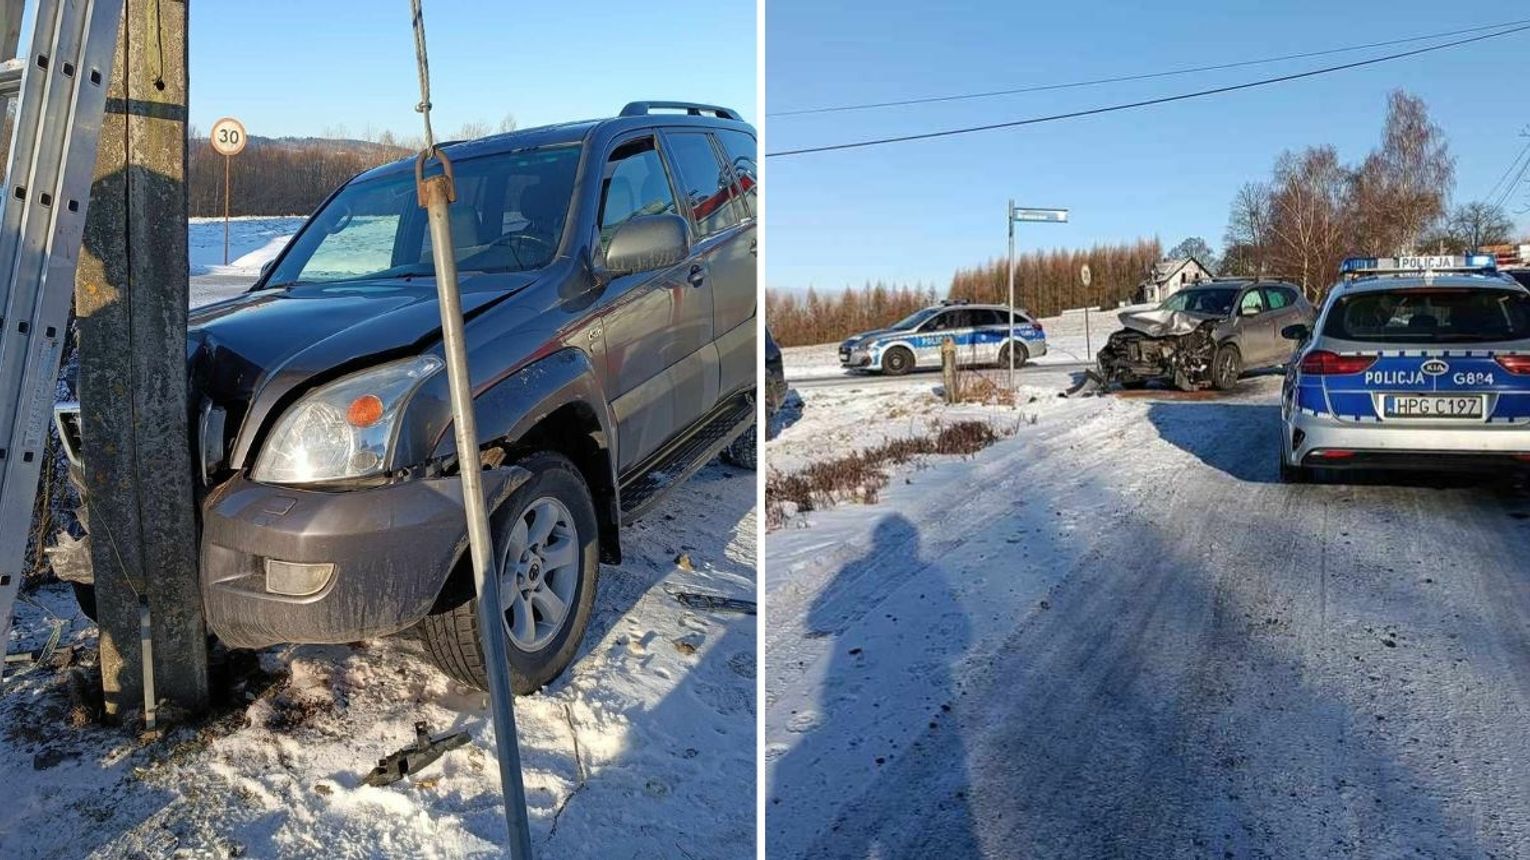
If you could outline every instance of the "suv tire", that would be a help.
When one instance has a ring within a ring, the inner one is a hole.
[[[907,373],[915,366],[915,360],[911,351],[905,347],[896,346],[889,349],[882,357],[882,370],[886,375],[899,376]]]
[[[492,527],[499,574],[518,577],[517,583],[536,582],[531,591],[551,593],[564,607],[565,613],[550,636],[531,650],[523,649],[506,630],[513,691],[520,696],[532,693],[559,676],[576,655],[591,614],[599,572],[598,526],[590,492],[579,470],[562,454],[542,451],[516,463],[533,474],[493,515]],[[477,596],[455,607],[426,617],[420,627],[431,659],[453,680],[487,690],[487,678],[477,624]],[[545,534],[541,542],[530,543],[531,534],[517,529],[524,523],[533,529],[538,512],[555,517],[551,529],[563,529],[561,540],[572,540],[573,561],[561,567],[541,555],[550,536]],[[539,635],[533,619],[545,610],[535,599],[521,602],[522,611],[531,613],[533,635]],[[508,556],[524,543],[524,554],[536,559],[526,571],[516,572],[523,559]],[[565,586],[556,576],[573,577]],[[564,597],[553,593],[563,587]],[[508,617],[513,607],[505,607]]]
[[[722,459],[726,462],[738,467],[752,471],[757,470],[757,443],[758,439],[757,428],[751,426],[722,451]]]
[[[1220,391],[1230,390],[1236,386],[1243,369],[1241,353],[1235,345],[1228,343],[1219,347],[1214,355],[1211,375],[1211,383],[1213,388]]]

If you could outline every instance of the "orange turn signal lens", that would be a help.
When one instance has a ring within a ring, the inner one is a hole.
[[[364,428],[369,427],[375,424],[382,418],[384,410],[383,403],[376,395],[369,394],[359,397],[350,404],[347,413],[347,420],[353,427]]]

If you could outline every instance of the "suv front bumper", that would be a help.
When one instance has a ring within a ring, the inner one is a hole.
[[[281,643],[343,643],[397,632],[415,624],[428,613],[468,542],[460,481],[457,477],[410,480],[366,489],[326,492],[262,484],[237,476],[215,489],[204,502],[201,550],[201,582],[208,628],[230,647],[259,648]],[[267,590],[266,560],[334,566],[317,593],[296,597]],[[525,470],[511,467],[483,471],[484,492],[491,512],[530,476]]]

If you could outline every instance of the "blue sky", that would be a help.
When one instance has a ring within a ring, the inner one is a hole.
[[[474,2],[470,0],[425,0],[424,10],[432,76],[433,124],[439,135],[448,135],[467,122],[481,120],[495,125],[509,112],[522,127],[615,114],[630,99],[680,99],[718,103],[738,109],[749,121],[756,121],[756,12],[753,0],[667,0],[662,9],[616,0],[588,0],[578,3]],[[193,3],[190,14],[190,119],[204,133],[219,116],[233,114],[256,136],[314,135],[343,127],[351,136],[386,129],[413,136],[421,133],[410,9],[408,0],[333,0],[234,2]]]
[[[1524,84],[1530,64],[1530,31],[1470,46],[1235,94],[1052,124],[877,148],[768,160],[767,284],[774,287],[834,289],[871,280],[934,282],[943,291],[954,269],[1004,254],[1004,206],[1011,195],[1022,205],[1070,207],[1071,225],[1020,225],[1019,248],[1068,247],[1157,235],[1167,246],[1197,234],[1219,247],[1233,193],[1245,181],[1265,178],[1280,151],[1332,142],[1346,161],[1358,161],[1379,139],[1388,91],[1401,87],[1424,98],[1457,157],[1456,201],[1483,197],[1525,144]],[[766,105],[769,112],[1133,74],[1332,48],[1528,18],[1530,10],[1514,2],[1394,0],[1165,0],[1161,2],[969,2],[959,14],[909,0],[823,4],[806,0],[769,0],[767,7]],[[1158,80],[909,108],[766,119],[769,151],[1067,111],[1234,83],[1416,47],[1407,46]],[[1511,211],[1530,205],[1529,180],[1510,202]]]

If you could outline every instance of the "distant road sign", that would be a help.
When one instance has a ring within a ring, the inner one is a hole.
[[[1013,212],[1013,219],[1019,221],[1064,223],[1068,221],[1068,209],[1038,209],[1016,208]]]
[[[215,151],[225,156],[231,156],[239,154],[245,147],[247,140],[245,128],[240,121],[232,117],[225,117],[216,121],[212,127],[210,135],[211,144]]]
[[[1092,273],[1089,265],[1086,263],[1081,266],[1080,274],[1081,282],[1084,287],[1089,287],[1092,282]]]

